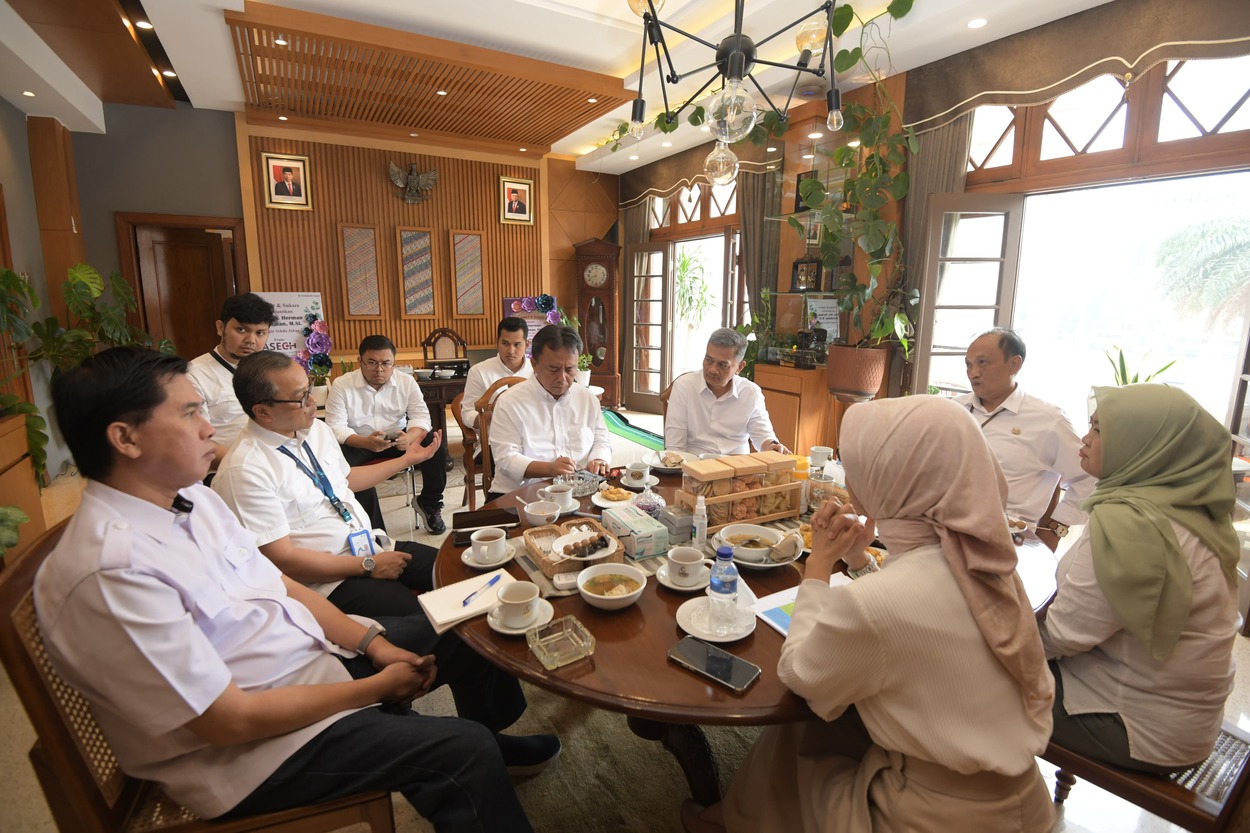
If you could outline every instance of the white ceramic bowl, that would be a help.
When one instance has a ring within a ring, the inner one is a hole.
[[[429,380],[433,374],[433,370],[429,368],[419,368],[414,370],[414,374],[418,380]]]
[[[522,512],[527,522],[533,526],[541,526],[554,523],[562,511],[560,506],[552,501],[536,501],[522,506]]]
[[[439,369],[434,371],[434,377],[441,379],[449,379],[453,377],[455,373],[455,370],[445,369]]]
[[[770,549],[781,540],[782,534],[776,530],[753,524],[731,524],[724,527],[717,533],[720,541],[725,545],[733,547],[735,558],[747,562],[762,562],[767,560]],[[769,542],[767,546],[756,547],[733,544],[732,538],[742,535],[752,535],[763,541]]]
[[[638,568],[631,565],[616,563],[606,563],[587,567],[578,574],[577,582],[580,595],[591,606],[605,610],[617,610],[633,604],[639,599],[646,586],[647,580],[646,574]],[[600,575],[614,574],[627,576],[638,582],[639,586],[634,592],[618,596],[604,596],[589,592],[585,587],[586,581]]]

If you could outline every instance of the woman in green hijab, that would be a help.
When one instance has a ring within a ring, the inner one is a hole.
[[[1206,759],[1217,737],[1233,677],[1231,654],[1236,627],[1236,567],[1240,547],[1230,519],[1234,501],[1229,432],[1184,391],[1162,385],[1138,384],[1121,388],[1095,388],[1096,408],[1080,454],[1082,467],[1100,482],[1083,506],[1089,513],[1089,525],[1057,565],[1057,593],[1041,625],[1041,635],[1056,681],[1053,740],[1066,748],[1121,766],[1151,772],[1174,771]]]

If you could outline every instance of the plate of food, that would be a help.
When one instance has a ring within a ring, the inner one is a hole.
[[[552,560],[577,560],[590,561],[605,557],[615,552],[617,545],[616,539],[602,534],[598,530],[587,528],[569,533],[554,540],[551,545]]]
[[[1007,514],[1006,517],[1008,527],[1011,534],[1016,535],[1024,534],[1036,530],[1036,525],[1033,523],[1021,518]]]
[[[602,508],[609,508],[629,505],[635,497],[634,493],[618,486],[602,488],[590,497],[593,504]]]
[[[697,455],[676,450],[666,449],[662,451],[647,451],[641,459],[655,470],[666,473],[680,473],[682,465],[685,462],[698,459]]]

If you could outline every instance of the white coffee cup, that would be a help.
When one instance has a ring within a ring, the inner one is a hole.
[[[671,583],[678,586],[688,587],[700,583],[704,575],[705,568],[710,569],[713,564],[712,560],[703,557],[703,553],[694,547],[678,546],[670,549],[668,555],[668,578]]]
[[[470,535],[473,556],[473,560],[481,564],[493,564],[503,559],[506,553],[506,531],[496,528],[483,528],[475,531]]]
[[[578,502],[572,491],[572,485],[565,483],[555,483],[539,489],[539,495],[542,499],[556,503],[564,510],[569,510],[577,508]]]
[[[833,456],[833,448],[825,446],[813,446],[810,450],[811,467],[815,468],[822,467]]]
[[[628,483],[641,486],[646,482],[649,475],[651,467],[649,464],[641,462],[628,463],[624,478]]]
[[[537,585],[528,581],[515,581],[498,590],[497,595],[500,602],[500,620],[504,626],[514,629],[526,628],[536,618],[539,589]]]

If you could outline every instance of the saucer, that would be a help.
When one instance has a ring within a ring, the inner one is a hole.
[[[658,485],[660,479],[655,475],[648,475],[643,484],[633,484],[628,478],[620,477],[620,483],[623,488],[629,489],[635,491],[642,491],[645,487]]]
[[[677,624],[687,633],[709,642],[732,642],[752,634],[756,626],[756,616],[749,610],[739,607],[739,612],[743,619],[743,630],[724,636],[719,636],[712,633],[706,628],[708,598],[704,595],[687,601],[680,606],[676,613]],[[746,620],[749,615],[749,624]]]
[[[676,592],[687,593],[700,591],[709,586],[711,570],[704,565],[700,565],[703,575],[699,582],[692,585],[678,585],[671,582],[669,578],[669,564],[661,564],[655,575],[658,581],[664,586]]]
[[[735,554],[733,557],[733,561],[737,566],[746,568],[750,570],[765,570],[780,567],[791,564],[798,560],[799,555],[794,559],[779,561],[772,560],[771,557],[766,561],[752,561],[741,559]],[[718,534],[714,534],[710,539],[710,543],[714,551],[724,544]],[[807,552],[807,550],[802,550],[800,554]]]
[[[536,614],[530,623],[520,628],[514,628],[504,625],[500,617],[500,607],[496,606],[487,613],[487,622],[491,629],[498,633],[506,635],[522,635],[532,628],[548,624],[554,616],[554,607],[547,599],[537,598],[536,603]]]
[[[478,562],[472,557],[472,547],[466,548],[461,554],[461,560],[466,566],[477,569],[484,570],[492,570],[512,560],[516,556],[517,547],[510,540],[505,542],[505,554],[502,559],[486,564]]]

